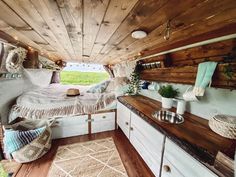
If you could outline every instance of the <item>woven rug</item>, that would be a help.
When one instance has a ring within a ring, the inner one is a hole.
[[[104,139],[85,142],[62,146],[59,147],[56,155],[48,174],[48,177],[128,177],[125,169],[123,165],[118,152],[112,138],[108,138]]]

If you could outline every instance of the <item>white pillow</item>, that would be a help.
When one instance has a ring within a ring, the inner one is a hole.
[[[48,87],[51,81],[52,75],[52,73],[53,71],[45,69],[24,69],[23,72],[24,70],[24,75],[28,81],[29,80],[33,85],[40,87]]]

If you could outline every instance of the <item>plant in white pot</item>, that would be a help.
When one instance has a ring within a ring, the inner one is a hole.
[[[174,99],[177,95],[178,97],[179,92],[178,89],[175,89],[171,86],[173,85],[167,85],[165,86],[161,86],[159,90],[158,89],[158,93],[162,96],[162,107],[168,109],[170,109],[172,107],[173,103],[173,97]]]

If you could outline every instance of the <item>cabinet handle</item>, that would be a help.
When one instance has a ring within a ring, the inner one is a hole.
[[[164,165],[163,168],[165,172],[171,172],[171,168],[167,165]]]
[[[133,127],[130,127],[130,130],[133,131]]]
[[[103,119],[107,118],[105,117],[107,116],[102,116]]]
[[[126,122],[124,123],[127,125],[130,123]]]

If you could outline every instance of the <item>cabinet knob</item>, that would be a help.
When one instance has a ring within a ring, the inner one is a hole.
[[[133,127],[130,127],[130,130],[133,131]]]
[[[104,119],[107,117],[105,115],[101,117]]]
[[[168,165],[164,165],[163,168],[165,172],[171,172],[171,170],[169,166]]]
[[[126,122],[124,123],[127,125],[130,123]]]

